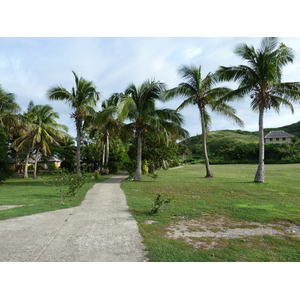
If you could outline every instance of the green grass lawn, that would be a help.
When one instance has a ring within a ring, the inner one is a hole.
[[[95,183],[100,182],[108,178],[110,176],[101,176],[99,181],[93,178],[93,174],[87,174],[87,178],[86,182],[75,197],[68,197],[65,201],[65,205],[61,204],[61,199],[59,191],[54,187],[53,183],[57,176],[58,175],[44,174],[39,174],[37,179],[33,180],[32,178],[26,179],[19,177],[13,177],[0,184],[0,205],[23,205],[25,206],[4,210],[0,210],[0,220],[20,216],[28,215],[48,211],[62,209],[79,205],[84,198],[86,193]]]
[[[243,239],[232,239],[222,245],[209,250],[196,248],[182,240],[171,239],[166,237],[166,230],[171,223],[184,219],[198,219],[205,215],[214,216],[225,216],[229,220],[258,222],[263,224],[284,222],[288,224],[300,225],[300,165],[296,164],[289,165],[265,165],[265,173],[266,179],[264,184],[255,184],[253,181],[257,165],[216,165],[212,166],[215,178],[204,178],[205,173],[203,165],[188,165],[183,168],[157,172],[159,178],[155,180],[145,175],[142,182],[123,181],[122,187],[125,192],[130,207],[134,217],[137,221],[148,251],[148,257],[150,261],[300,261],[300,240],[289,235],[277,236],[255,236]],[[166,198],[171,197],[176,200],[164,207],[164,210],[155,215],[150,214],[152,203],[158,193],[162,193]],[[148,220],[157,221],[152,224],[144,224]]]

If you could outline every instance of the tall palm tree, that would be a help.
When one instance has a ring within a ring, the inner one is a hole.
[[[30,113],[31,123],[27,123],[25,133],[20,137],[16,139],[13,143],[17,147],[17,151],[22,149],[26,150],[30,149],[35,150],[35,155],[34,174],[33,178],[36,179],[37,175],[37,165],[40,154],[48,155],[51,153],[50,148],[51,145],[59,145],[59,142],[62,142],[68,135],[66,132],[67,128],[65,125],[59,124],[54,120],[59,117],[57,113],[53,111],[52,107],[48,105],[37,105],[32,108]]]
[[[124,127],[134,132],[137,138],[138,147],[137,148],[137,166],[134,178],[135,181],[140,181],[142,178],[142,144],[143,134],[150,129],[155,130],[156,134],[163,134],[167,135],[172,133],[182,137],[188,136],[188,133],[181,126],[183,122],[182,117],[179,113],[173,110],[165,108],[166,109],[157,109],[154,103],[158,100],[162,100],[162,94],[166,87],[164,83],[152,80],[146,80],[138,88],[135,84],[130,84],[125,91],[121,101],[118,107],[118,113],[121,120],[127,119],[132,122],[126,124]]]
[[[96,104],[100,97],[100,93],[96,91],[96,88],[92,81],[88,81],[83,78],[78,78],[77,74],[73,71],[72,71],[75,78],[75,88],[73,87],[71,92],[67,91],[66,89],[61,86],[55,86],[51,88],[47,91],[47,96],[52,100],[65,100],[70,105],[73,110],[71,116],[74,120],[76,128],[77,135],[76,139],[77,143],[76,160],[76,167],[77,175],[81,177],[80,164],[80,150],[82,131],[83,125],[86,117],[95,113],[94,109],[96,106]]]
[[[278,113],[281,105],[289,107],[293,113],[294,110],[291,102],[299,100],[300,94],[300,82],[291,82],[281,83],[282,72],[282,68],[289,63],[293,63],[294,53],[292,49],[279,42],[277,38],[272,37],[262,38],[260,47],[256,49],[252,46],[241,44],[237,46],[234,52],[248,63],[244,65],[226,67],[221,66],[216,73],[220,81],[228,81],[232,80],[239,83],[238,88],[231,93],[229,97],[233,96],[241,98],[247,95],[252,99],[251,108],[259,113],[259,162],[257,171],[255,177],[254,182],[264,182],[264,130],[263,126],[264,116],[264,112],[268,109],[274,108]]]
[[[229,118],[233,119],[238,125],[243,126],[243,122],[235,115],[236,111],[230,106],[222,102],[218,102],[219,99],[229,93],[231,90],[225,87],[214,87],[216,83],[213,74],[209,73],[202,79],[201,66],[198,67],[193,65],[189,66],[185,65],[179,68],[178,73],[187,81],[181,83],[176,87],[167,91],[166,96],[168,99],[179,95],[187,97],[177,109],[182,109],[187,106],[192,104],[197,106],[200,114],[202,133],[202,137],[203,153],[205,161],[206,173],[206,178],[213,177],[213,174],[210,168],[209,160],[207,151],[206,134],[211,120],[207,110],[208,107],[213,111],[224,115]]]

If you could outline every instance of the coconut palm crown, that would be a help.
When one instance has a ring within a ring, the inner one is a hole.
[[[138,142],[137,161],[137,166],[134,178],[137,181],[141,180],[142,176],[141,170],[142,160],[142,142],[143,134],[147,131],[154,132],[159,135],[175,135],[178,137],[188,137],[188,132],[181,127],[183,122],[182,117],[179,113],[174,110],[166,108],[162,108],[160,109],[156,108],[156,101],[163,101],[163,92],[166,88],[165,84],[161,82],[153,80],[146,80],[139,86],[132,84],[129,85],[125,91],[121,101],[118,107],[118,114],[120,119],[123,120],[128,119],[130,122],[125,125],[126,129],[135,133]]]
[[[77,136],[76,168],[78,176],[81,176],[80,165],[80,149],[82,130],[83,125],[85,120],[87,116],[93,115],[95,113],[94,109],[96,106],[96,104],[100,97],[100,93],[97,91],[95,86],[92,81],[88,81],[83,78],[78,78],[77,74],[73,71],[72,71],[75,78],[75,87],[73,87],[71,92],[67,90],[61,86],[55,86],[51,88],[47,91],[47,95],[49,99],[54,100],[64,100],[70,105],[73,110],[71,117],[74,118],[76,128]]]
[[[203,153],[205,161],[206,171],[206,177],[213,177],[213,174],[210,168],[206,142],[206,133],[211,122],[211,119],[206,108],[209,108],[213,111],[222,114],[231,119],[241,126],[243,126],[243,122],[235,115],[236,111],[230,106],[223,102],[217,101],[221,98],[226,96],[231,90],[225,87],[215,87],[216,82],[213,73],[208,73],[203,79],[201,71],[201,66],[198,67],[193,65],[190,66],[184,65],[179,68],[178,72],[186,81],[181,83],[176,87],[167,91],[166,96],[167,99],[177,96],[182,96],[187,97],[178,108],[178,110],[182,109],[187,106],[192,104],[197,106],[200,114],[202,133],[202,137]]]
[[[243,98],[245,96],[250,96],[251,100],[251,108],[259,113],[259,162],[257,171],[255,177],[254,182],[264,182],[264,135],[263,124],[265,111],[272,108],[279,112],[281,105],[288,107],[294,112],[292,102],[299,101],[300,93],[300,82],[281,82],[282,74],[282,68],[289,63],[293,63],[294,55],[293,50],[282,43],[279,43],[278,38],[272,37],[262,38],[260,47],[256,49],[252,46],[241,44],[237,46],[234,52],[241,58],[246,61],[246,65],[231,66],[229,67],[221,66],[216,73],[219,81],[232,81],[240,83],[238,87],[228,95],[228,98],[235,97]]]
[[[16,131],[16,127],[19,127],[21,121],[20,119],[20,115],[17,114],[21,111],[19,110],[21,110],[19,106],[15,101],[15,95],[12,93],[6,92],[0,85],[0,128],[4,128],[6,129],[9,136],[14,135],[14,131]]]

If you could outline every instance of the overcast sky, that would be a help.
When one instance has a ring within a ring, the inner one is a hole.
[[[58,101],[51,101],[46,98],[46,90],[52,86],[59,84],[70,90],[74,84],[73,70],[80,76],[93,81],[101,95],[101,100],[106,100],[113,92],[122,92],[131,83],[139,84],[147,79],[154,78],[166,83],[169,88],[175,87],[182,80],[177,72],[179,67],[183,64],[193,64],[202,66],[203,77],[209,72],[213,72],[221,65],[227,66],[240,64],[244,62],[232,52],[238,43],[252,44],[258,46],[262,38],[236,38],[232,37],[210,38],[190,38],[186,37],[178,38],[154,38],[150,37],[142,38],[135,37],[111,38],[107,37],[97,38],[90,37],[76,38],[53,38],[31,37],[27,38],[3,37],[0,40],[0,83],[5,90],[14,93],[17,101],[23,110],[26,110],[29,100],[33,100],[35,104],[50,104],[60,115],[60,122],[66,124],[69,128],[69,133],[75,137],[75,131],[73,120],[69,118],[71,110],[66,103]],[[300,81],[300,38],[290,38],[284,37],[279,40],[295,50],[296,56],[294,62],[283,69],[283,81]],[[288,109],[282,108],[280,114],[273,112],[267,112],[265,119],[265,127],[275,127],[298,122],[300,118],[300,106],[296,104],[294,116]],[[237,114],[245,123],[244,129],[251,131],[257,130],[258,117],[256,113],[251,112],[249,98],[231,104],[237,109]],[[195,105],[182,110],[185,122],[184,126],[192,136],[200,133],[199,113]],[[218,115],[212,114],[212,123],[211,130],[230,129],[238,129],[237,125]],[[178,98],[164,104],[165,107],[177,108],[182,99]],[[223,83],[222,85],[234,87],[232,83]]]

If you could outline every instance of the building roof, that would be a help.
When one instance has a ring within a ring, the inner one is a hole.
[[[295,136],[284,131],[271,131],[264,137],[267,138],[290,138],[295,137]]]
[[[47,158],[47,162],[61,162],[61,160],[55,155]],[[35,163],[35,154],[31,155],[31,156],[28,161],[30,163]],[[39,164],[40,162],[44,162],[44,160],[42,158],[41,152],[40,154],[39,152],[38,159]],[[25,163],[25,160],[24,161]]]

